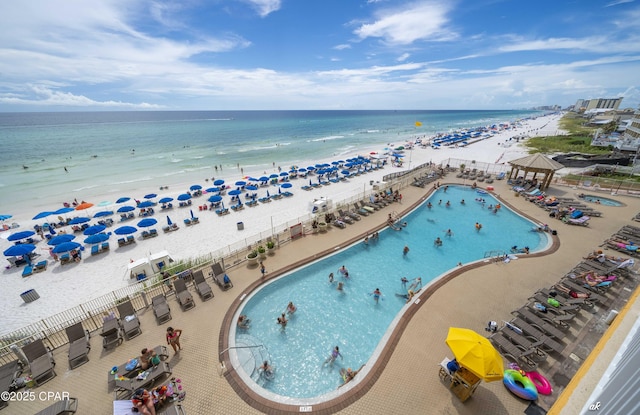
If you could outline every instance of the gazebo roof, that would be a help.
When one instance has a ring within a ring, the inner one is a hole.
[[[522,158],[510,161],[509,164],[520,169],[527,170],[550,170],[555,171],[564,168],[563,165],[539,153],[537,153]]]

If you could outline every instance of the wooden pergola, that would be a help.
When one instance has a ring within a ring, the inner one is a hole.
[[[548,188],[554,175],[555,171],[564,168],[563,165],[539,153],[537,153],[526,157],[510,161],[511,169],[508,179],[515,179],[522,176],[524,180],[538,180],[538,187],[540,190],[544,190]],[[537,179],[538,174],[545,175],[541,181]],[[528,178],[529,173],[533,173],[532,177]]]

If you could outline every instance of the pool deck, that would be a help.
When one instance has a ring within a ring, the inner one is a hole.
[[[616,197],[627,204],[623,207],[598,206],[604,217],[591,219],[589,227],[571,226],[550,218],[546,211],[515,195],[503,180],[492,184],[505,203],[516,208],[522,213],[557,230],[560,243],[554,245],[552,252],[544,256],[531,255],[508,263],[490,263],[477,267],[463,267],[435,289],[421,291],[420,302],[401,321],[382,357],[363,379],[356,378],[349,393],[329,404],[314,405],[312,413],[375,414],[414,414],[441,413],[506,415],[524,413],[529,403],[513,396],[500,382],[482,383],[471,398],[462,404],[438,378],[440,360],[453,356],[444,341],[449,327],[466,327],[481,333],[489,320],[509,320],[511,311],[525,304],[528,297],[538,289],[555,283],[584,257],[624,225],[636,223],[631,220],[640,210],[640,199]],[[216,297],[206,303],[195,297],[196,308],[185,312],[181,311],[174,297],[169,297],[173,320],[160,326],[156,324],[151,307],[139,313],[142,334],[107,352],[103,351],[100,335],[92,333],[90,361],[72,371],[67,368],[67,345],[55,351],[57,377],[33,390],[38,398],[40,392],[66,392],[79,399],[79,414],[112,414],[113,393],[107,387],[107,374],[111,368],[139,355],[141,348],[165,344],[164,332],[169,325],[183,330],[182,351],[168,360],[176,377],[181,379],[187,393],[183,406],[187,414],[237,414],[301,412],[299,407],[273,405],[256,398],[250,390],[236,382],[237,378],[232,369],[221,370],[219,353],[226,340],[222,327],[228,323],[241,295],[261,283],[259,268],[242,265],[228,270],[235,287],[223,293],[209,280]],[[431,189],[411,187],[403,190],[403,204],[393,204],[343,229],[333,229],[326,233],[312,234],[282,247],[265,261],[269,279],[284,271],[364,236],[368,231],[384,225],[388,213],[395,211],[401,213],[424,198]],[[571,397],[560,399],[563,414],[578,413],[626,334],[640,307],[634,292],[636,285],[631,284],[615,309],[622,310],[626,303],[631,312],[620,314],[616,333],[593,330],[571,331],[565,355],[572,351],[583,360],[589,356],[580,346],[594,345],[604,335],[609,340],[589,372],[581,373],[582,383],[578,386],[570,385]],[[546,410],[556,401],[570,378],[579,367],[567,369],[566,360],[550,357],[539,369],[554,382],[554,394],[537,401]],[[53,403],[37,399],[32,402],[11,402],[2,413],[34,413]],[[602,316],[581,311],[578,316],[580,329]],[[568,188],[553,188],[548,193],[573,197],[577,192]],[[441,183],[455,183],[460,181],[450,174]]]

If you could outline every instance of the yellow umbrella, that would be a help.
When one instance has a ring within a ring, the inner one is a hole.
[[[502,380],[504,369],[502,356],[485,337],[469,329],[450,327],[446,341],[454,355],[458,364],[471,372],[478,377],[488,382]]]

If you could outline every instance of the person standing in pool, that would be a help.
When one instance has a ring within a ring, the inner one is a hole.
[[[345,278],[349,278],[349,272],[344,265],[340,267],[338,271],[339,271],[341,275]]]
[[[370,294],[373,295],[374,300],[376,303],[376,305],[379,301],[379,300],[382,295],[381,290],[380,292],[379,288],[377,288]]]
[[[334,280],[334,274],[332,273],[330,273],[328,279],[329,279],[329,283],[332,284],[333,284]]]
[[[284,314],[283,312],[277,319],[277,324],[281,325],[282,329],[285,329],[286,325],[287,325],[288,321],[286,318],[285,312]]]
[[[405,246],[403,249],[403,256],[405,256],[409,253],[409,249],[410,250],[408,246]]]

